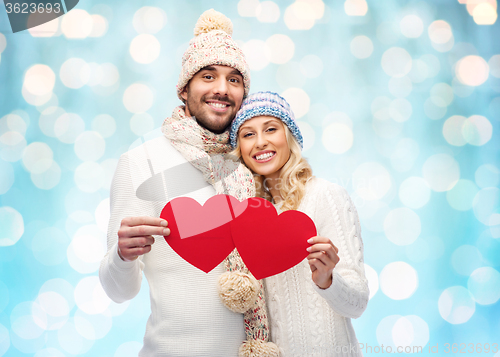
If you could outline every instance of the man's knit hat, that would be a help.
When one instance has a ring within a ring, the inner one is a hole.
[[[297,124],[292,110],[288,102],[282,97],[276,93],[267,91],[264,91],[251,94],[244,100],[232,123],[230,130],[230,141],[233,148],[236,148],[238,133],[239,129],[244,122],[255,117],[262,116],[271,116],[281,120],[288,128],[299,144],[302,149],[303,147],[303,137]]]
[[[250,84],[250,71],[243,52],[232,38],[233,24],[224,14],[211,9],[204,12],[198,20],[194,29],[194,33],[195,37],[190,41],[189,46],[185,52],[182,59],[182,67],[177,86],[177,93],[179,98],[184,102],[181,93],[192,77],[201,69],[207,66],[214,65],[222,65],[232,67],[238,70],[241,74],[243,78],[244,88],[244,98],[248,95]]]

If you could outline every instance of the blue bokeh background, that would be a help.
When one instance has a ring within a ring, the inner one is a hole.
[[[3,2],[0,10],[0,356],[135,356],[140,348],[150,307],[147,283],[132,301],[119,305],[108,301],[97,279],[99,262],[105,251],[105,235],[109,209],[109,187],[118,157],[135,143],[155,137],[162,122],[180,102],[175,92],[181,59],[200,13],[213,7],[233,20],[235,38],[247,54],[252,72],[252,91],[269,90],[281,93],[292,104],[305,138],[305,153],[316,175],[345,186],[355,201],[360,216],[371,299],[364,315],[353,322],[365,355],[376,354],[365,347],[423,346],[425,355],[437,344],[441,355],[455,343],[462,351],[490,351],[489,355],[500,356],[500,187],[500,25],[496,18],[497,0],[434,0],[260,1],[149,1],[145,3],[86,0],[64,16],[31,30],[12,34]]]

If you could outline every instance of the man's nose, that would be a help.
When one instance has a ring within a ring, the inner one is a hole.
[[[213,93],[216,94],[226,96],[228,93],[228,84],[226,79],[222,77],[220,77],[214,82]]]

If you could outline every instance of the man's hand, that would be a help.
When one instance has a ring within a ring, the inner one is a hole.
[[[336,265],[339,261],[338,250],[328,238],[319,236],[314,236],[307,241],[312,245],[306,250],[311,254],[307,257],[312,273],[312,278],[318,287],[325,289],[331,285],[332,281],[332,272]]]
[[[125,261],[133,261],[139,256],[149,252],[151,249],[151,245],[155,242],[153,235],[169,236],[171,230],[167,228],[168,222],[164,219],[145,216],[141,217],[127,217],[122,220],[120,228],[118,231],[118,253],[121,259]]]

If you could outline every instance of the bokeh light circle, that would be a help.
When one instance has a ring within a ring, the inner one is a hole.
[[[399,197],[401,202],[406,206],[413,209],[417,209],[423,207],[429,202],[431,193],[430,187],[424,179],[419,177],[409,177],[402,182],[399,188]]]
[[[24,223],[23,216],[18,211],[11,207],[7,206],[2,206],[4,207],[0,207],[0,227],[3,227],[0,231],[0,247],[10,246],[13,245],[20,239],[24,232]]]
[[[373,52],[374,47],[372,42],[370,38],[361,34],[360,36],[357,36],[351,41],[350,46],[351,53],[358,59],[364,59],[370,57]]]
[[[308,30],[312,28],[315,23],[316,15],[314,9],[311,4],[305,1],[296,1],[286,8],[284,16],[284,20],[287,27],[291,30]]]
[[[23,152],[27,144],[25,137],[20,133],[16,131],[9,131],[0,136],[0,158],[6,161],[10,162],[14,162],[19,161],[22,157]]]
[[[51,148],[46,144],[41,142],[33,142],[24,149],[22,161],[27,170],[33,173],[42,173],[50,168],[53,162],[53,152]]]
[[[99,133],[91,131],[86,131],[79,135],[75,141],[74,148],[77,157],[83,161],[96,161],[104,155],[106,144],[104,139]]]
[[[446,192],[446,197],[448,202],[453,209],[460,211],[465,211],[470,210],[473,206],[473,201],[475,197],[479,190],[477,186],[472,181],[464,179],[460,179],[453,188]]]
[[[100,114],[95,117],[92,122],[91,126],[92,130],[99,133],[103,138],[107,138],[111,136],[115,133],[116,129],[116,122],[114,118],[110,115],[106,114]]]
[[[349,16],[365,16],[368,11],[368,5],[366,1],[367,0],[346,0],[344,3],[344,7],[345,13]]]
[[[253,39],[245,43],[242,47],[242,51],[244,52],[247,62],[249,66],[252,71],[257,71],[261,70],[266,67],[269,63],[270,51],[265,42],[261,40]]]
[[[76,89],[80,88],[87,84],[90,78],[91,72],[91,68],[84,59],[72,57],[65,61],[60,68],[59,75],[64,85],[69,88]]]
[[[36,302],[40,307],[47,315],[47,322],[42,327],[46,330],[57,330],[65,324],[69,317],[70,309],[68,303],[64,297],[57,293],[52,291],[48,291],[50,292],[45,292],[38,295]]]
[[[166,25],[167,21],[167,15],[164,10],[158,7],[144,6],[135,12],[133,18],[132,23],[135,30],[140,34],[153,34],[157,33]]]
[[[269,50],[267,53],[269,57],[269,61],[276,64],[282,64],[286,63],[292,59],[295,51],[295,45],[292,39],[286,35],[280,34],[275,34],[270,37],[265,41],[266,45]]]
[[[466,85],[471,86],[478,86],[484,83],[488,79],[489,73],[489,68],[488,64],[482,57],[474,55],[470,55],[461,59],[457,64],[455,68],[456,75],[460,82]]]
[[[316,136],[313,128],[308,122],[302,121],[297,121],[297,125],[298,125],[303,137],[303,147],[302,152],[304,152],[310,149],[314,145]]]
[[[491,267],[482,267],[473,271],[468,280],[467,286],[473,297],[476,303],[483,305],[488,305],[495,304],[500,298],[500,272]]]
[[[465,244],[458,247],[453,253],[451,257],[451,264],[455,271],[459,274],[467,277],[471,275],[473,271],[480,267],[484,265],[483,259],[481,254],[477,247]]]
[[[427,116],[431,119],[434,120],[438,120],[442,118],[443,118],[447,111],[447,108],[444,101],[439,97],[429,97],[424,103],[424,111]]]
[[[392,179],[387,169],[378,162],[366,162],[357,167],[352,174],[353,186],[356,193],[362,198],[369,201],[380,199],[386,195],[392,185]]]
[[[145,112],[150,109],[153,104],[154,98],[153,92],[147,85],[139,83],[134,83],[127,88],[124,93],[123,98],[123,103],[125,107],[129,112],[134,113],[141,113]]]
[[[500,54],[496,55],[493,55],[488,62],[488,65],[490,70],[490,74],[495,77],[498,78],[500,78]]]
[[[379,280],[377,272],[370,266],[364,263],[365,275],[368,281],[368,285],[370,294],[369,295],[369,299],[371,299],[377,292],[379,288]]]
[[[111,302],[111,301],[104,291],[97,276],[89,276],[80,280],[75,289],[74,295],[76,304],[80,310],[90,315],[103,313],[107,309]]]
[[[138,136],[142,136],[153,130],[155,125],[154,118],[150,114],[146,113],[139,113],[133,115],[130,120],[130,128],[132,132]]]
[[[62,17],[61,28],[62,32],[66,38],[73,39],[83,39],[87,37],[91,34],[93,25],[93,20],[91,16],[87,11],[80,9],[73,9]]]
[[[438,20],[431,23],[428,28],[428,33],[429,37],[433,43],[442,45],[448,43],[453,37],[451,26],[447,22],[443,20]]]
[[[321,58],[315,55],[307,55],[300,61],[300,68],[303,75],[308,78],[316,78],[320,76],[323,70],[323,62]]]
[[[424,30],[424,25],[422,20],[419,16],[412,14],[413,15],[408,15],[402,18],[400,22],[400,26],[401,32],[405,37],[410,38],[417,38],[421,36]]]
[[[256,10],[256,16],[258,21],[265,23],[273,23],[277,22],[280,16],[280,10],[279,5],[272,1],[264,1],[259,3]]]
[[[72,268],[81,273],[92,273],[98,270],[102,258],[106,252],[106,235],[101,231],[97,225],[88,225],[80,228],[77,231],[74,235],[71,242],[68,247],[67,252],[68,262]]]
[[[394,95],[397,98],[404,98],[408,96],[411,92],[413,88],[412,81],[409,76],[405,76],[403,77],[392,77],[389,82],[389,90],[393,96]],[[411,105],[409,102],[410,106],[411,108]]]
[[[426,322],[418,316],[414,315],[400,317],[394,324],[391,330],[393,342],[395,346],[400,346],[405,352],[410,350],[413,351],[414,346],[426,346],[429,340],[429,328]]]
[[[39,230],[33,238],[31,245],[34,257],[41,263],[47,266],[51,266],[60,264],[66,260],[66,250],[69,243],[69,237],[57,227],[47,227]]]
[[[140,34],[132,40],[129,48],[129,52],[133,59],[137,62],[143,64],[148,64],[153,62],[159,57],[161,49],[161,45],[157,38],[153,35],[149,34]]]
[[[381,272],[379,277],[380,281],[380,287],[383,293],[393,300],[401,300],[406,299],[412,296],[418,287],[418,275],[415,269],[410,264],[401,261],[397,261],[386,265]]]
[[[421,232],[421,222],[419,216],[412,210],[403,206],[402,208],[397,208],[389,212],[384,221],[384,230],[387,237],[390,241],[399,246],[410,245],[417,239]]]
[[[11,164],[2,160],[0,160],[0,195],[2,195],[6,193],[12,186],[14,184],[15,178],[14,170]]]
[[[59,344],[64,350],[70,354],[75,355],[86,354],[92,347],[95,341],[84,338],[78,331],[75,326],[73,319],[70,319],[62,328],[57,331],[57,335]]]
[[[48,169],[40,173],[32,172],[30,176],[33,183],[37,188],[44,190],[49,190],[53,188],[59,184],[61,179],[61,169],[59,165],[53,160],[52,163]]]
[[[322,136],[322,142],[326,150],[335,154],[340,154],[344,153],[349,150],[352,146],[353,142],[353,133],[351,129],[346,125],[341,123],[332,123],[324,129]]]
[[[460,115],[453,115],[444,122],[442,131],[445,139],[448,143],[454,146],[462,146],[468,143],[463,136],[462,131],[467,118]]]
[[[4,51],[7,46],[7,41],[5,35],[4,36],[1,32],[0,34],[0,54]]]
[[[89,33],[89,37],[101,37],[105,35],[108,29],[108,22],[106,18],[105,17],[98,14],[94,14],[92,15],[91,16],[93,25],[92,26],[92,30],[90,34]]]
[[[62,142],[68,144],[73,144],[76,140],[79,135],[84,131],[85,127],[85,123],[81,117],[77,114],[73,113],[64,113],[55,120],[54,126],[54,133],[57,138]]]
[[[103,186],[104,182],[104,171],[102,167],[97,163],[92,161],[88,161],[81,164],[75,169],[74,176],[74,180],[77,187],[81,190],[85,192],[95,192]]]
[[[462,128],[462,134],[465,140],[470,144],[476,146],[481,146],[485,144],[492,138],[493,132],[493,127],[489,120],[483,116],[477,115],[473,115],[467,119]]]
[[[36,64],[29,68],[25,74],[24,79],[23,87],[31,94],[35,96],[39,96],[50,95],[54,87],[56,78],[55,74],[51,68],[46,65]]]
[[[303,89],[299,88],[290,88],[286,90],[281,94],[290,104],[291,108],[295,115],[295,118],[298,119],[304,116],[309,111],[310,103],[310,99],[307,93]]]
[[[461,324],[466,322],[471,318],[475,311],[475,303],[472,295],[469,290],[461,286],[454,286],[444,290],[439,297],[438,303],[439,313],[443,319],[452,324]]]
[[[103,313],[97,314],[88,314],[79,309],[75,312],[74,319],[75,327],[80,334],[85,338],[89,340],[95,340],[100,339],[106,336],[112,327],[112,317],[110,312],[106,309]]]
[[[500,182],[500,169],[496,166],[492,164],[484,164],[479,166],[475,173],[475,181],[477,185],[481,188],[492,187],[498,186]]]
[[[454,158],[447,154],[436,154],[428,158],[425,162],[422,169],[424,178],[433,191],[442,192],[449,190],[457,183],[460,178],[460,171],[458,163]]]
[[[408,74],[412,67],[412,59],[410,55],[404,48],[396,47],[392,47],[384,52],[381,61],[382,67],[385,73],[392,77],[402,77]]]
[[[407,121],[411,117],[413,110],[411,103],[407,100],[403,98],[397,98],[392,101],[389,106],[389,113],[392,119],[397,122],[403,122]]]
[[[473,203],[474,214],[478,220],[482,223],[486,225],[491,225],[491,217],[496,214],[500,214],[500,189],[496,187],[488,187],[482,189],[478,192],[474,198]]]
[[[114,357],[134,357],[138,356],[139,353],[142,348],[142,343],[135,341],[131,341],[123,343],[119,346],[114,355]]]

